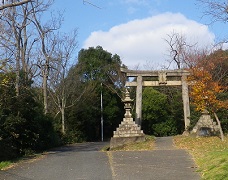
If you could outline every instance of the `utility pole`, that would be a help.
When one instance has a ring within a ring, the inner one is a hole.
[[[101,140],[103,143],[103,100],[102,87],[102,82],[101,84]]]

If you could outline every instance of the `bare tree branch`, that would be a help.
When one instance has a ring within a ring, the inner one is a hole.
[[[198,2],[200,2],[204,9],[203,14],[203,16],[210,16],[211,18],[211,22],[209,23],[213,23],[217,21],[228,22],[228,1],[226,0],[219,0],[221,1],[215,0],[198,0]]]
[[[5,8],[13,7],[25,4],[32,1],[33,0],[24,0],[17,2],[13,2],[8,4],[4,4],[4,0],[3,1],[1,7],[0,5],[0,10],[7,9]]]
[[[178,69],[184,68],[185,67],[189,65],[187,60],[190,52],[192,52],[192,48],[196,46],[197,43],[193,44],[194,45],[189,45],[186,40],[185,36],[182,35],[178,33],[174,32],[171,32],[173,33],[166,35],[169,37],[166,39],[165,40],[169,47],[169,55],[172,59],[167,62],[169,62],[169,66],[173,63],[171,62],[175,62],[175,65],[176,63]]]
[[[86,0],[83,0],[83,4],[85,4],[86,3],[99,9],[103,9],[102,8]]]

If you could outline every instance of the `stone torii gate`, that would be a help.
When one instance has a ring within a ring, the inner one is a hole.
[[[136,77],[136,81],[130,82],[126,82],[125,86],[130,87],[135,86],[136,88],[136,118],[135,120],[136,124],[141,125],[142,117],[142,87],[145,86],[182,86],[182,94],[183,106],[184,114],[185,130],[188,130],[187,129],[190,124],[190,114],[189,97],[187,80],[187,76],[191,74],[188,71],[184,70],[176,70],[156,71],[148,71],[134,70],[130,70],[123,68],[121,68],[121,72],[126,74],[127,77]],[[144,82],[143,77],[154,77],[152,78],[156,80],[146,81],[145,80]]]

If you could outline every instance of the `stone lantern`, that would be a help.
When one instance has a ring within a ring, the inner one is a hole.
[[[209,113],[207,110],[203,110],[201,115],[198,121],[191,132],[191,134],[196,134],[198,136],[206,136],[217,135],[215,134],[219,133],[219,126],[215,123],[217,122],[214,122]]]
[[[123,120],[117,129],[113,133],[113,137],[111,138],[110,145],[110,149],[120,146],[123,146],[124,144],[128,144],[128,143],[145,141],[145,135],[141,129],[142,128],[133,121],[133,120],[131,112],[131,105],[133,101],[130,97],[128,90],[126,88],[125,97],[122,101],[124,104],[125,113],[124,116]]]
[[[124,103],[125,114],[124,115],[125,119],[132,118],[131,109],[131,105],[133,101],[134,100],[130,99],[130,96],[128,90],[126,88],[125,99],[122,100],[123,104]]]

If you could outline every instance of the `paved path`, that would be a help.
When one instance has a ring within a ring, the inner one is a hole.
[[[100,148],[108,144],[106,143],[87,143],[77,144],[65,147],[59,148],[56,150],[51,151],[46,155],[40,159],[33,162],[26,162],[6,171],[0,171],[0,179],[11,180],[196,180],[200,179],[199,175],[195,172],[196,170],[195,166],[191,158],[186,151],[175,149],[172,144],[172,137],[156,138],[156,149],[152,151],[122,152],[100,152]]]

